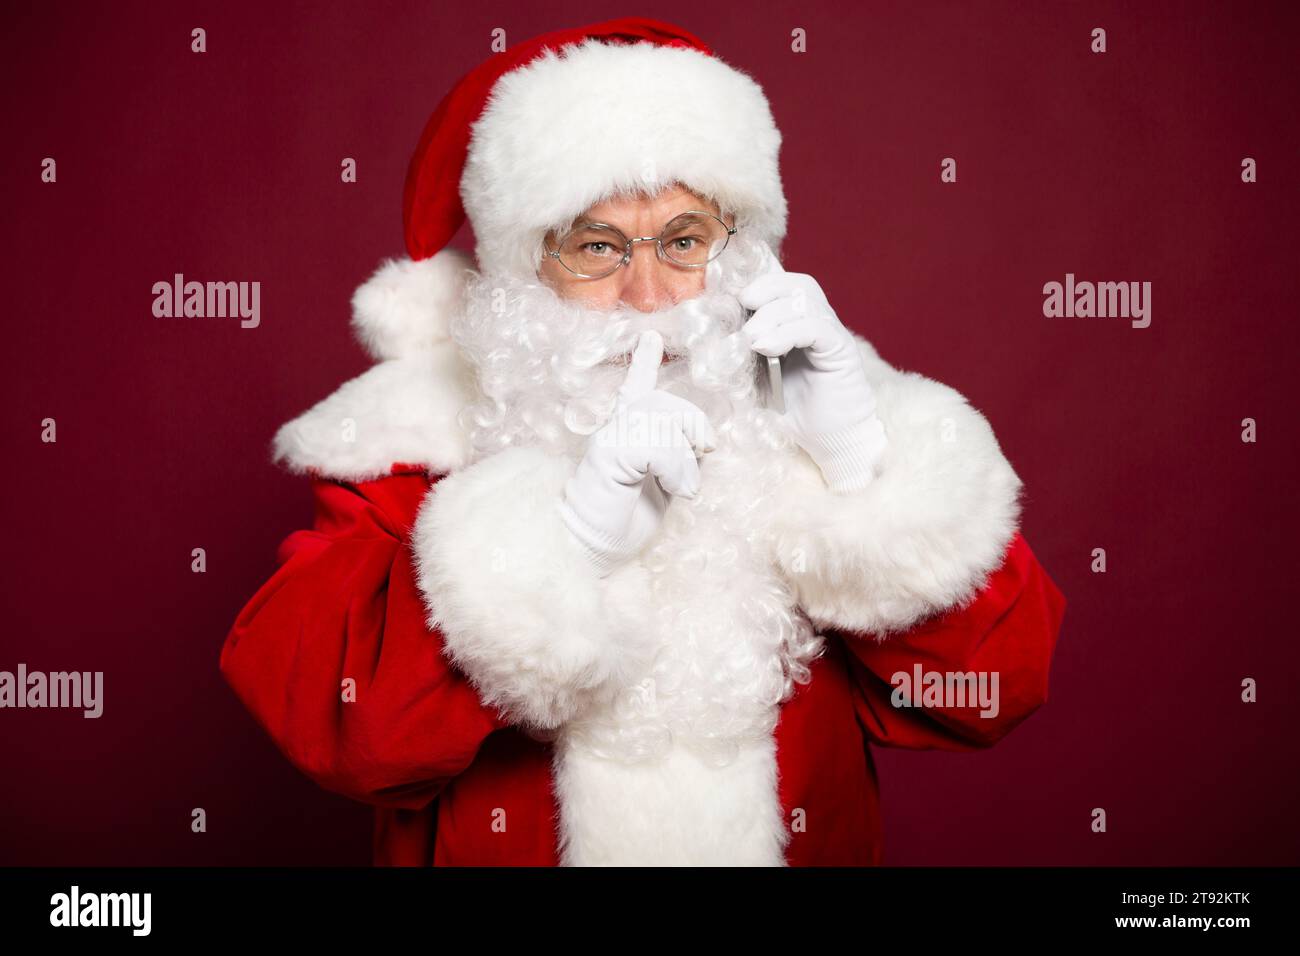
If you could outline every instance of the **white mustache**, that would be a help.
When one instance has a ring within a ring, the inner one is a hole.
[[[738,332],[742,324],[744,312],[738,300],[732,295],[705,292],[699,296],[678,303],[666,309],[648,313],[620,307],[608,313],[608,335],[602,361],[615,360],[615,364],[623,364],[635,348],[642,333],[651,330],[659,332],[664,341],[664,357],[668,361],[686,357],[690,352],[689,340],[691,333],[711,320],[716,321],[720,306],[735,319],[733,333]]]

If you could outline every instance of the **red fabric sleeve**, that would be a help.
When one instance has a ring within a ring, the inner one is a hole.
[[[1018,533],[1009,547],[1003,566],[992,574],[983,590],[966,606],[935,616],[905,634],[888,636],[879,642],[874,635],[832,630],[847,646],[858,717],[868,736],[880,745],[916,749],[970,750],[992,746],[1047,700],[1049,667],[1067,601],[1039,563],[1024,538]],[[995,717],[980,717],[980,707],[894,707],[891,700],[896,685],[890,681],[898,671],[914,676],[917,663],[924,672],[998,672],[999,711]]]
[[[484,737],[506,724],[481,704],[471,684],[442,657],[440,636],[425,625],[425,612],[416,588],[406,535],[431,482],[422,474],[401,474],[355,485],[313,479],[316,513],[313,530],[293,533],[279,546],[278,569],[241,611],[221,650],[220,671],[248,709],[293,765],[326,789],[378,807],[416,809],[428,804],[448,781],[472,762]],[[343,680],[355,680],[355,700],[344,702]]]

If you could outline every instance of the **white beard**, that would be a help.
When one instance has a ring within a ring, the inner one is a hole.
[[[786,458],[796,449],[775,413],[764,407],[758,383],[759,359],[739,332],[747,316],[736,297],[762,264],[754,247],[739,237],[707,268],[705,293],[660,313],[604,312],[563,300],[542,283],[482,275],[470,282],[464,311],[452,324],[452,335],[477,373],[480,396],[461,415],[477,459],[516,445],[537,445],[577,462],[613,410],[617,390],[627,376],[625,359],[643,328],[655,328],[664,335],[666,356],[677,357],[660,368],[656,387],[684,397],[704,410],[718,435],[718,448],[701,459],[701,489],[695,500],[672,498],[661,527],[637,559],[650,574],[654,605],[646,610],[646,625],[660,636],[658,657],[641,679],[620,690],[611,704],[565,727],[566,740],[591,755],[631,763],[658,759],[678,743],[712,766],[726,766],[749,744],[771,740],[782,702],[811,677],[807,665],[823,651],[823,642],[796,605],[789,587],[775,572],[761,516],[785,478]]]
[[[617,391],[627,376],[626,360],[642,331],[654,328],[664,336],[666,363],[659,369],[656,388],[682,396],[703,408],[716,429],[743,425],[758,402],[758,357],[739,332],[747,316],[736,296],[762,266],[759,250],[739,236],[706,269],[706,289],[699,295],[660,312],[642,313],[623,308],[607,311],[563,299],[539,279],[529,281],[507,276],[479,275],[469,282],[464,310],[451,322],[451,335],[477,374],[478,399],[461,413],[474,460],[515,445],[537,445],[577,461],[587,448],[589,437],[612,416]]]

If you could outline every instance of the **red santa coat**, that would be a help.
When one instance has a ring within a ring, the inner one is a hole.
[[[290,467],[309,476],[317,507],[314,526],[291,534],[280,547],[278,569],[241,612],[221,650],[221,673],[289,760],[322,787],[375,806],[374,862],[397,865],[548,865],[629,860],[859,866],[882,862],[878,789],[869,745],[966,750],[991,746],[1046,700],[1049,665],[1066,602],[1018,531],[1020,484],[982,416],[948,386],[891,368],[859,338],[891,446],[871,487],[853,496],[831,496],[810,460],[800,459],[772,532],[774,567],[827,644],[805,683],[779,709],[771,736],[720,773],[676,752],[643,777],[615,778],[554,734],[631,671],[623,648],[634,642],[644,597],[633,569],[610,585],[590,576],[561,544],[550,502],[570,467],[533,449],[514,449],[473,464],[454,417],[468,396],[469,374],[441,326],[393,334],[392,303],[381,318],[358,309],[360,332],[382,361],[279,432],[276,453]],[[924,707],[897,707],[893,675],[923,672],[998,674],[997,716],[939,699]],[[719,801],[724,818],[709,821],[704,800]],[[678,817],[703,816],[697,833]]]

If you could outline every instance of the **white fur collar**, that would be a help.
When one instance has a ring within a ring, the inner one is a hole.
[[[455,472],[469,462],[469,442],[457,418],[473,393],[473,373],[449,335],[450,319],[463,307],[465,283],[474,273],[474,261],[460,249],[448,248],[425,260],[385,260],[352,297],[354,332],[378,363],[281,428],[274,439],[274,459],[293,472],[342,481],[367,481],[390,474],[395,465],[422,467],[432,474]],[[875,383],[901,374],[882,360],[870,343],[855,333],[868,376]]]
[[[473,273],[473,260],[461,250],[448,248],[429,258],[417,261],[405,258],[383,261],[373,275],[357,289],[352,299],[354,332],[378,363],[281,428],[273,440],[274,459],[293,472],[344,481],[368,480],[389,475],[394,465],[418,466],[436,474],[457,470],[468,461],[468,441],[456,419],[472,392],[472,376],[449,337],[449,320],[462,305],[465,282]]]
[[[390,474],[394,465],[420,466],[435,474],[456,471],[469,461],[469,442],[456,417],[473,395],[473,374],[453,342],[445,340],[408,355],[381,361],[363,374],[343,384],[335,392],[279,429],[274,441],[274,459],[292,472],[345,481],[369,480]],[[855,334],[869,369],[884,365],[871,345]]]
[[[452,342],[446,342],[407,357],[385,360],[338,388],[334,393],[279,429],[274,441],[274,458],[292,472],[345,481],[364,481],[389,475],[394,465],[420,466],[432,474],[456,471],[469,461],[469,443],[456,418],[472,393],[471,374]]]

